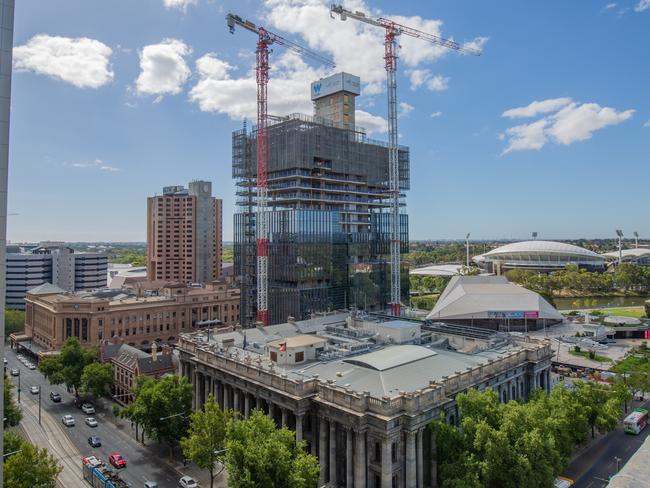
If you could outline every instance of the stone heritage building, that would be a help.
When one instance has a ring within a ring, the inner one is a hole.
[[[194,408],[200,408],[212,393],[221,406],[248,416],[252,409],[261,409],[279,424],[295,430],[297,438],[306,441],[308,450],[320,458],[320,484],[359,488],[419,488],[436,486],[436,467],[431,454],[435,446],[428,424],[438,417],[455,424],[458,417],[454,399],[457,394],[471,388],[495,390],[503,401],[526,398],[534,388],[550,389],[551,342],[512,338],[497,332],[463,326],[402,320],[389,317],[337,313],[272,326],[181,334],[178,344],[180,372],[192,382],[194,389]]]
[[[207,285],[187,286],[183,284],[165,284],[153,289],[106,289],[89,292],[68,293],[53,286],[43,286],[29,292],[26,297],[25,335],[38,345],[46,349],[59,349],[67,337],[77,337],[82,345],[99,345],[103,340],[120,341],[132,346],[147,349],[153,342],[164,343],[174,343],[181,332],[187,332],[206,325],[236,325],[239,321],[239,290],[230,288],[224,283],[215,282]]]

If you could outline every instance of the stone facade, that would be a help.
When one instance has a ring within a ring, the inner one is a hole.
[[[188,378],[194,386],[194,408],[200,409],[211,393],[222,407],[232,409],[246,418],[254,408],[263,410],[278,424],[295,430],[297,438],[306,441],[308,450],[320,458],[320,485],[353,488],[419,488],[436,486],[436,467],[431,454],[436,445],[428,426],[433,419],[442,418],[451,423],[457,422],[458,415],[454,399],[457,394],[471,388],[496,390],[502,401],[526,399],[534,388],[550,389],[551,342],[523,341],[509,352],[482,364],[429,382],[428,386],[414,391],[401,391],[395,395],[378,397],[338,385],[333,379],[289,377],[280,367],[252,356],[242,349],[213,347],[189,334],[182,334],[177,346],[180,354],[180,373]]]

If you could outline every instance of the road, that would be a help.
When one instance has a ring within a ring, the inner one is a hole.
[[[574,488],[602,488],[606,486],[609,477],[617,472],[616,458],[620,459],[618,468],[622,468],[650,434],[650,428],[647,428],[638,435],[624,434],[621,422],[615,430],[601,437],[595,444],[591,446],[574,459],[564,474],[576,481]],[[641,406],[650,409],[650,401],[644,402],[634,402],[633,408]]]
[[[26,415],[31,415],[38,423],[38,396],[30,393],[30,386],[39,386],[41,390],[42,425],[44,416],[51,415],[52,420],[60,423],[62,415],[71,414],[77,423],[74,427],[64,427],[67,437],[84,456],[94,455],[106,462],[111,453],[121,453],[127,462],[127,468],[121,470],[121,477],[135,488],[142,488],[145,481],[156,481],[160,488],[176,488],[180,476],[175,470],[155,454],[151,448],[141,446],[131,435],[130,422],[122,420],[116,425],[111,419],[112,415],[98,408],[95,415],[86,415],[73,405],[73,397],[63,386],[50,386],[48,382],[38,370],[29,370],[17,359],[15,351],[6,348],[7,372],[12,368],[20,369],[21,392],[20,396],[22,408]],[[92,449],[87,442],[88,436],[99,435],[103,446]],[[48,396],[52,390],[61,393],[62,403],[53,403]],[[94,417],[98,422],[98,427],[91,428],[84,423],[84,419],[89,416]],[[18,386],[18,377],[10,376],[15,385]],[[15,388],[13,397],[17,399],[18,392]],[[25,424],[23,428],[30,429],[29,424]],[[64,453],[56,452],[60,456],[65,457]],[[81,463],[79,459],[78,465],[81,472]],[[65,449],[56,446],[54,450]],[[61,441],[58,446],[65,446]]]

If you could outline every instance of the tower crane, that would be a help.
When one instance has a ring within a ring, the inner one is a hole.
[[[257,320],[268,326],[268,275],[269,241],[268,190],[268,164],[269,148],[267,104],[267,89],[269,78],[269,55],[272,50],[268,47],[274,44],[281,45],[293,52],[316,61],[333,68],[335,64],[325,57],[314,51],[299,45],[280,36],[237,15],[229,13],[226,17],[228,27],[231,34],[235,32],[236,25],[257,35],[256,60],[257,104],[257,184],[256,244],[257,252]]]
[[[389,164],[389,190],[391,197],[391,303],[391,314],[399,317],[401,305],[400,269],[401,265],[400,248],[401,244],[400,227],[400,196],[398,146],[396,76],[397,64],[397,37],[403,34],[437,45],[468,54],[480,55],[481,51],[472,48],[464,47],[453,41],[403,25],[386,18],[373,18],[366,16],[363,12],[346,10],[342,5],[331,5],[330,16],[334,19],[334,14],[338,14],[343,22],[349,18],[385,29],[384,44],[385,49],[384,58],[387,76],[388,114]]]

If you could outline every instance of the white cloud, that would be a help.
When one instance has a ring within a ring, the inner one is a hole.
[[[558,144],[568,145],[579,141],[583,141],[591,138],[594,131],[598,130],[610,125],[617,125],[629,119],[634,114],[635,110],[627,110],[619,112],[612,108],[608,107],[602,107],[595,103],[587,103],[581,104],[573,103],[561,109],[554,117],[554,124],[548,129],[548,133]]]
[[[449,78],[440,75],[436,75],[427,81],[426,86],[431,91],[443,91],[448,89]]]
[[[440,111],[437,111],[430,114],[431,119],[432,118],[436,118],[441,116],[444,114]]]
[[[428,89],[431,91],[443,91],[448,89],[449,78],[441,75],[437,75],[433,76],[430,70],[426,69],[415,69],[413,70],[407,70],[406,74],[409,77],[411,90],[415,90],[424,85]]]
[[[198,3],[197,0],[163,0],[164,6],[168,9],[176,9],[180,10],[185,11],[189,5],[195,5]]]
[[[481,36],[474,39],[474,40],[463,43],[461,46],[464,49],[474,50],[482,53],[484,45],[488,42],[489,38]]]
[[[414,110],[413,106],[405,102],[400,102],[399,105],[398,113],[398,117],[404,117]]]
[[[13,66],[18,71],[29,71],[44,75],[70,83],[79,88],[98,88],[110,82],[115,77],[110,65],[111,48],[99,41],[87,38],[70,38],[42,34],[32,37],[26,44],[13,48]]]
[[[507,111],[502,114],[505,118],[528,117],[540,114],[550,114],[532,123],[519,125],[506,129],[505,133],[499,135],[500,140],[507,139],[508,145],[502,154],[520,150],[539,150],[550,141],[556,144],[568,145],[591,138],[594,132],[611,125],[617,125],[629,119],[634,114],[635,110],[618,111],[610,107],[602,107],[596,103],[584,103],[572,102],[568,99],[550,99],[539,102],[534,102],[527,106]]]
[[[361,127],[367,130],[368,135],[373,133],[380,134],[387,132],[388,126],[386,119],[382,117],[371,114],[362,110],[356,110],[355,115],[356,122],[357,126]]]
[[[638,4],[635,6],[634,10],[637,12],[642,12],[647,10],[650,9],[650,0],[640,0]]]
[[[617,7],[617,3],[609,3],[604,7],[602,11],[610,10],[615,8]]]
[[[643,127],[649,127],[650,129],[650,119],[644,123]]]
[[[165,39],[161,43],[145,46],[140,53],[140,67],[141,71],[136,81],[136,89],[139,94],[153,94],[157,95],[168,94],[177,94],[181,92],[183,85],[189,77],[191,72],[184,58],[191,53],[191,49],[182,41],[175,39]]]
[[[533,117],[539,114],[553,112],[571,103],[571,98],[557,98],[555,99],[549,99],[541,101],[535,101],[524,107],[520,107],[508,110],[501,115],[508,118],[516,118]]]
[[[84,161],[80,162],[68,163],[64,163],[64,166],[80,169],[94,169],[102,171],[111,172],[115,172],[122,171],[118,168],[105,164],[101,159],[96,159],[94,160]]]

